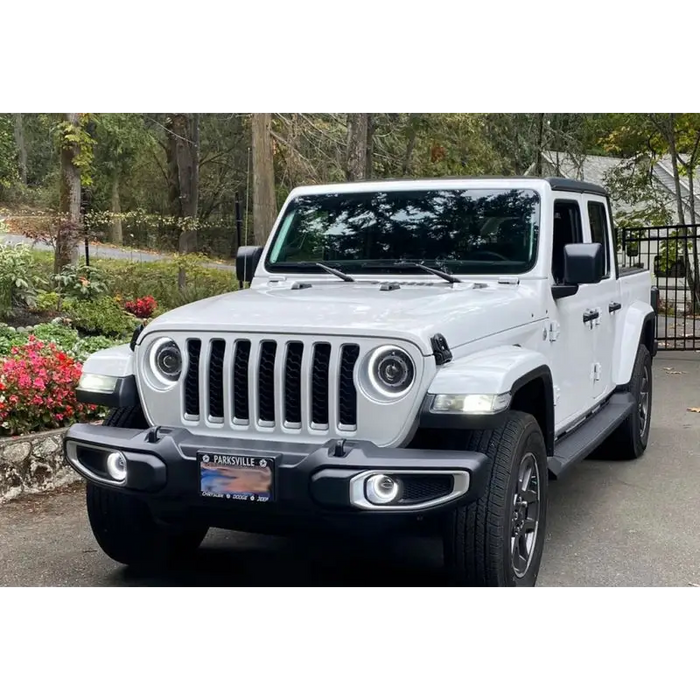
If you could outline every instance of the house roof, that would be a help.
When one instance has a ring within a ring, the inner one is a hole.
[[[543,151],[543,157],[556,174],[569,178],[585,180],[607,188],[607,179],[613,169],[623,165],[627,160],[611,156],[575,155],[558,151]],[[675,219],[675,188],[671,157],[667,155],[658,160],[653,166],[652,173],[654,184],[662,195],[668,198],[672,215]],[[686,220],[690,218],[689,196],[690,192],[689,181],[686,176],[680,176],[680,181],[685,207]],[[694,183],[696,216],[700,221],[700,167],[695,172]],[[638,208],[628,202],[618,198],[613,200],[614,206],[619,211],[631,212]]]

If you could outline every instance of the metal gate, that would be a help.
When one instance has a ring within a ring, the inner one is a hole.
[[[618,246],[618,262],[621,267],[635,267],[651,270],[652,284],[659,288],[659,301],[656,334],[660,350],[700,350],[700,283],[698,279],[696,253],[700,257],[697,245],[700,232],[700,224],[651,227],[621,228],[616,230]]]

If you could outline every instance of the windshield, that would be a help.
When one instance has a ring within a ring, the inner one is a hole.
[[[384,269],[406,274],[431,274],[405,262],[418,262],[460,274],[518,274],[530,270],[536,261],[539,220],[539,196],[535,191],[520,189],[485,190],[481,189],[361,192],[300,196],[290,203],[266,260],[267,270],[281,272],[318,271],[317,261],[348,273],[367,273]]]

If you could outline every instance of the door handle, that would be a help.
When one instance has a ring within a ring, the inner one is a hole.
[[[620,310],[622,308],[622,304],[618,302],[611,302],[609,305],[609,313],[613,313]]]
[[[592,310],[583,314],[583,322],[588,323],[593,321],[598,318],[600,315],[598,310]]]

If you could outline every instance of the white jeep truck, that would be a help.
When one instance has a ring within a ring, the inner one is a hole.
[[[597,185],[555,178],[495,178],[368,182],[298,188],[288,196],[265,247],[242,247],[236,270],[249,289],[196,302],[162,315],[136,333],[130,344],[95,353],[85,363],[78,391],[80,400],[113,408],[103,425],[74,424],[65,436],[66,459],[87,481],[87,510],[94,535],[106,555],[133,567],[169,564],[197,548],[210,527],[275,534],[336,527],[374,536],[413,527],[441,536],[451,579],[460,585],[533,586],[537,580],[545,539],[548,482],[593,452],[605,458],[634,459],[644,453],[649,435],[652,399],[651,357],[655,354],[655,295],[648,271],[618,268],[608,194]]]

